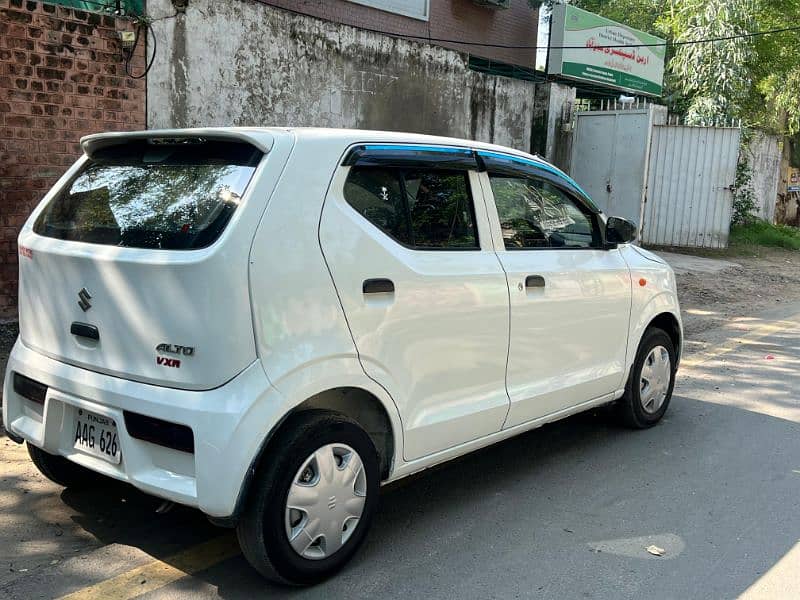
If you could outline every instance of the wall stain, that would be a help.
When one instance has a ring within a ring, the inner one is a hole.
[[[176,16],[173,34],[166,36],[166,47],[155,59],[169,64],[153,69],[148,85],[153,100],[149,109],[159,127],[196,125],[313,126],[363,128],[428,133],[496,142],[524,150],[529,148],[535,83],[469,71],[468,55],[436,46],[379,35],[318,19],[290,14],[259,3],[215,3],[210,0],[191,0],[185,15]],[[169,0],[149,0],[151,11],[169,10]],[[203,55],[192,55],[196,47]]]
[[[188,58],[186,50],[186,14],[179,12],[175,18],[172,45],[170,53],[172,69],[172,95],[171,112],[173,127],[179,128],[188,126],[188,110],[187,106],[188,88],[188,81],[187,68]]]

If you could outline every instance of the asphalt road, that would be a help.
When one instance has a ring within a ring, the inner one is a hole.
[[[237,552],[233,534],[210,526],[200,513],[179,507],[157,515],[158,501],[117,483],[89,492],[66,492],[38,477],[21,448],[0,437],[0,598],[50,598],[74,593],[76,598],[213,598],[298,597],[311,598],[632,598],[800,598],[800,397],[800,304],[754,319],[744,319],[710,334],[705,345],[690,343],[670,410],[661,425],[640,433],[619,428],[601,411],[580,416],[517,437],[384,490],[380,513],[361,553],[338,577],[311,589],[292,590],[263,583]],[[659,558],[645,550],[651,543],[666,550]]]

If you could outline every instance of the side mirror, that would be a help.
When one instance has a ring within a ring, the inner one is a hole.
[[[630,221],[620,217],[611,217],[607,219],[606,228],[606,242],[614,244],[630,243],[635,240],[637,236],[637,226]]]

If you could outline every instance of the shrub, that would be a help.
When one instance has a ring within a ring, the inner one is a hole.
[[[744,224],[736,224],[731,227],[730,238],[731,243],[786,248],[800,251],[800,229],[786,225],[773,225],[763,220],[753,220]]]

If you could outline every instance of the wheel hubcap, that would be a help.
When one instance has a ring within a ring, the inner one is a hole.
[[[288,493],[285,512],[285,527],[289,542],[296,553],[307,559],[318,560],[331,556],[343,546],[355,531],[362,515],[366,498],[366,476],[361,458],[355,450],[345,444],[328,444],[318,449],[305,460],[295,475]]]
[[[642,367],[640,383],[640,398],[644,411],[649,414],[654,414],[662,407],[666,399],[671,379],[671,361],[669,353],[665,347],[656,345],[647,356]]]

